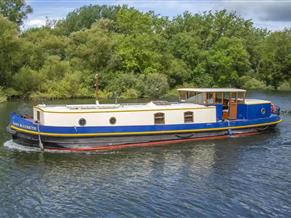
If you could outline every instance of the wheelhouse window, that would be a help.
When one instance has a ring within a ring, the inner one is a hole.
[[[154,123],[157,124],[165,124],[165,117],[164,113],[155,113],[154,116]]]
[[[238,100],[237,98],[238,103],[243,104],[245,103],[245,92],[240,92],[236,95],[238,95]]]
[[[205,104],[207,105],[211,105],[215,104],[215,96],[216,98],[215,93],[208,92],[210,93],[206,93],[206,100]]]
[[[223,104],[223,93],[221,92],[217,92],[216,94],[216,98],[215,101],[216,99],[215,103],[218,104]]]
[[[189,111],[188,112],[184,112],[184,123],[192,123],[193,121],[193,112]]]

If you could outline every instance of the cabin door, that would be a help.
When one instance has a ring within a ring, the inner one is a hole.
[[[237,119],[237,96],[231,96],[235,93],[232,93],[229,100],[229,119],[233,119],[231,120]]]

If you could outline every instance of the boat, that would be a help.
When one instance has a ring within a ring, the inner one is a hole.
[[[14,142],[26,146],[38,147],[44,150],[84,151],[99,150],[111,150],[132,147],[161,145],[194,140],[217,139],[242,136],[248,136],[269,131],[282,121],[280,117],[280,108],[268,100],[246,99],[246,90],[234,88],[178,88],[179,101],[175,102],[161,101],[152,101],[140,104],[100,104],[98,100],[94,104],[70,105],[49,105],[41,104],[33,107],[33,116],[11,113],[10,122],[7,128]]]

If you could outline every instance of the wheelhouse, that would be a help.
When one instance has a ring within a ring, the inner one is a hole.
[[[238,105],[246,104],[246,90],[233,88],[182,88],[178,90],[179,94],[179,98],[181,102],[185,102],[198,104],[208,106],[216,106],[217,110],[217,114],[218,118],[222,118],[223,120],[227,119],[231,119],[233,120],[238,118]]]

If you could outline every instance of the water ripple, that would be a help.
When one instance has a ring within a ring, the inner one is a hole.
[[[283,96],[273,93],[270,97],[275,104],[282,105],[284,123],[280,124],[275,132],[251,137],[203,142],[186,143],[158,148],[146,148],[130,149],[116,152],[100,153],[56,153],[42,152],[38,149],[29,149],[7,140],[8,136],[0,130],[4,146],[0,147],[0,211],[1,217],[291,217],[291,137],[290,96]]]

